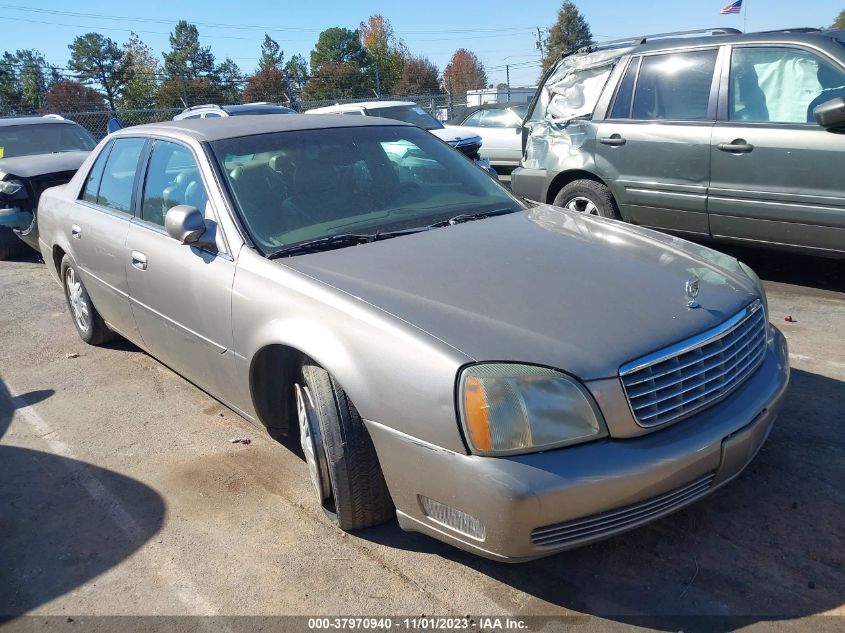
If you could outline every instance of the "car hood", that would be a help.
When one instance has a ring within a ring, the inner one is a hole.
[[[622,364],[706,330],[726,320],[758,296],[755,284],[741,269],[736,259],[686,241],[624,224],[541,205],[527,211],[475,221],[369,244],[284,259],[281,263],[354,296],[405,321],[456,348],[473,360],[515,361],[556,367],[586,380],[616,376]],[[699,309],[688,309],[685,284],[692,275],[700,277]]]
[[[455,128],[445,127],[446,128],[429,130],[433,134],[442,140],[452,145],[456,145],[460,142],[475,139],[481,140],[478,134],[476,133]]]
[[[79,168],[90,153],[86,151],[75,151],[4,158],[0,159],[0,172],[26,178],[60,172],[73,171]]]

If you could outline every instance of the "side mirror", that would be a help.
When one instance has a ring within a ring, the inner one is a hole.
[[[816,122],[822,127],[826,129],[838,129],[845,128],[845,98],[840,97],[825,102],[814,108],[813,113]]]
[[[523,129],[523,128],[521,125],[515,128],[516,135],[522,135]]]
[[[177,205],[168,210],[165,217],[165,228],[169,236],[183,244],[198,244],[202,236],[207,230],[205,219],[202,213],[195,207],[187,205]]]
[[[116,117],[113,117],[108,120],[107,125],[107,132],[112,133],[119,130],[123,127],[120,123]]]

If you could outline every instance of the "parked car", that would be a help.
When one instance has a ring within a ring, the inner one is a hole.
[[[170,122],[127,128],[104,139],[67,187],[47,190],[40,201],[41,250],[49,269],[64,289],[73,322],[83,340],[97,345],[120,333],[251,421],[299,436],[317,502],[342,530],[368,527],[398,516],[400,524],[483,556],[510,561],[539,557],[626,531],[687,505],[731,480],[751,461],[771,429],[789,378],[786,340],[768,321],[765,291],[753,271],[729,257],[678,238],[545,205],[527,205],[428,133],[414,126],[375,118],[325,115]]]
[[[439,121],[417,104],[413,102],[391,101],[374,101],[370,102],[349,103],[316,108],[308,110],[305,114],[336,114],[381,117],[410,123],[430,132],[462,153],[472,160],[480,167],[495,177],[496,173],[491,168],[489,162],[481,157],[482,139],[478,134],[446,127]]]
[[[44,189],[67,183],[96,144],[91,135],[83,128],[74,122],[55,115],[0,118],[0,261],[23,253],[31,247],[38,250],[38,233],[36,213],[40,195]]]
[[[495,104],[486,104],[468,109],[460,118],[447,125],[446,129],[459,128],[468,133],[478,134],[482,140],[480,155],[494,167],[505,168],[518,166],[522,153],[522,122],[526,114],[528,105],[524,103],[497,103]]]
[[[845,256],[845,100],[845,31],[793,30],[743,34],[728,28],[693,37],[651,37],[593,46],[558,61],[545,76],[526,120],[525,156],[512,178],[513,191],[532,199],[690,236],[790,247],[819,254]]]
[[[192,106],[187,108],[175,116],[173,120],[186,120],[204,118],[219,118],[231,116],[256,115],[281,114],[293,114],[297,112],[291,108],[268,102],[256,102],[247,104],[233,105],[224,105],[208,104]]]

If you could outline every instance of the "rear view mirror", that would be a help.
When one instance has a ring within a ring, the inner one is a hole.
[[[814,108],[813,113],[816,122],[822,127],[826,129],[845,129],[845,98],[840,97],[825,102]]]
[[[165,217],[165,228],[169,236],[183,244],[196,244],[200,242],[200,239],[207,229],[205,219],[202,213],[195,207],[187,205],[177,205],[168,210]]]

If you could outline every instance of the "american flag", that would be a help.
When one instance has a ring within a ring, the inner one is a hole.
[[[738,14],[741,12],[742,4],[743,0],[736,0],[736,1],[726,5],[721,9],[720,14]]]

